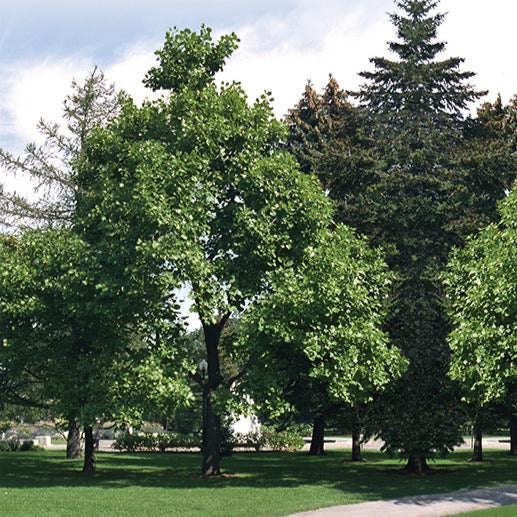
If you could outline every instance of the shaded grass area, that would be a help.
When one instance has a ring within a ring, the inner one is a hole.
[[[480,511],[465,513],[467,514],[461,514],[465,517],[517,517],[517,505],[512,505],[514,506],[510,506],[488,510],[484,510]]]
[[[517,460],[502,451],[487,452],[485,464],[468,463],[469,452],[459,452],[435,463],[435,475],[423,477],[404,476],[398,472],[403,465],[376,452],[365,452],[367,463],[355,464],[347,462],[349,452],[333,451],[323,458],[309,457],[306,453],[286,454],[275,453],[237,454],[224,460],[223,466],[226,476],[219,479],[204,480],[199,477],[200,456],[196,454],[128,454],[102,453],[98,455],[98,473],[92,477],[85,477],[80,472],[81,461],[63,459],[63,452],[0,453],[0,516],[22,517],[269,517],[327,506],[411,495],[447,492],[457,490],[517,483]]]

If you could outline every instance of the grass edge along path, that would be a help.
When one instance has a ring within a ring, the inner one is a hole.
[[[517,517],[517,505],[513,505],[511,506],[507,506],[495,508],[494,509],[482,510],[461,514],[462,517]]]
[[[216,517],[268,517],[285,515],[324,507],[417,495],[444,493],[464,489],[517,484],[517,460],[502,451],[487,451],[485,464],[468,463],[469,452],[458,452],[434,464],[435,474],[419,478],[400,474],[403,463],[376,452],[365,452],[366,464],[353,464],[347,461],[349,451],[331,451],[324,457],[309,457],[306,453],[284,454],[279,453],[239,454],[224,459],[225,478],[202,480],[199,475],[199,454],[134,454],[100,453],[98,457],[98,473],[92,477],[85,477],[79,472],[81,461],[62,460],[63,452],[0,453],[0,515],[11,517]]]

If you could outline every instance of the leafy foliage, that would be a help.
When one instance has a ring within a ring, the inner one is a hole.
[[[515,397],[517,382],[517,342],[516,338],[517,318],[517,226],[517,196],[513,191],[501,206],[502,219],[500,225],[491,225],[477,237],[470,240],[467,246],[453,254],[445,277],[452,321],[454,326],[449,339],[452,355],[450,369],[451,376],[462,383],[467,401],[479,400],[481,405],[500,400],[510,395]]]
[[[322,407],[337,403],[353,405],[370,400],[373,394],[402,373],[405,363],[398,351],[388,345],[386,334],[382,331],[392,276],[387,270],[382,255],[368,248],[366,241],[358,237],[346,227],[339,226],[334,230],[323,231],[318,243],[306,249],[300,268],[279,269],[271,277],[271,291],[265,294],[244,316],[241,346],[248,357],[248,368],[241,387],[252,394],[258,405],[262,404],[271,411],[280,413],[289,409],[289,401],[298,410],[306,409],[318,415]]]
[[[332,207],[314,180],[300,173],[294,159],[281,147],[286,135],[285,128],[274,118],[269,97],[265,94],[250,105],[239,83],[216,85],[214,75],[234,48],[236,41],[231,35],[213,43],[209,30],[203,27],[199,34],[186,30],[168,34],[163,48],[157,52],[159,63],[147,76],[147,85],[168,90],[160,99],[137,107],[127,98],[122,107],[120,116],[109,128],[97,130],[88,143],[78,178],[81,188],[79,227],[83,235],[119,270],[138,271],[157,291],[144,291],[149,299],[174,298],[174,289],[185,286],[190,287],[194,306],[203,326],[208,364],[207,405],[212,430],[218,434],[220,416],[212,413],[215,391],[223,384],[232,384],[221,376],[219,346],[221,333],[232,314],[237,313],[268,287],[268,273],[299,261],[303,251],[330,222]],[[218,454],[214,440],[214,458]]]

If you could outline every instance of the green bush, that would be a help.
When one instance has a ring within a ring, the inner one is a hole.
[[[220,447],[223,455],[230,455],[235,447],[254,448],[257,452],[265,448],[277,451],[293,452],[302,449],[305,442],[302,434],[296,429],[290,429],[282,431],[278,431],[263,426],[261,430],[244,433],[233,434],[228,426],[222,428]],[[198,435],[175,433],[142,433],[130,434],[126,432],[117,435],[113,446],[116,450],[128,452],[165,452],[172,449],[189,449],[201,447],[201,441]]]
[[[0,441],[0,452],[13,452],[20,451],[22,452],[36,450],[37,448],[32,440],[25,440],[22,442],[17,439],[8,439]]]
[[[250,448],[254,448],[258,452],[262,449],[267,446],[267,442],[265,434],[259,430],[255,430],[248,433],[238,433],[235,435],[238,446]]]
[[[23,452],[26,451],[30,451],[35,449],[36,447],[33,441],[31,440],[24,440],[20,445],[18,450]]]
[[[146,433],[130,434],[126,432],[117,435],[114,443],[113,448],[120,451],[131,452],[145,451],[150,452],[157,451],[164,452],[168,449],[183,448],[188,449],[201,446],[199,438],[193,435],[184,435],[177,433],[161,433],[157,434],[151,433]]]
[[[301,450],[305,443],[303,436],[296,430],[289,429],[282,431],[277,431],[266,429],[262,430],[263,437],[267,447],[275,451],[295,452]]]
[[[305,443],[303,436],[299,429],[295,428],[279,431],[263,426],[260,430],[256,430],[248,433],[239,433],[235,435],[237,443],[235,446],[240,447],[254,448],[257,452],[265,448],[271,449],[275,451],[280,451],[293,452],[302,449]]]

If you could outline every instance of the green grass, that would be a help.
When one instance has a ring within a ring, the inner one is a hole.
[[[473,512],[466,513],[461,515],[464,517],[513,517],[517,516],[517,505],[511,505],[513,506],[508,506],[489,510],[485,510]]]
[[[487,462],[481,465],[468,463],[468,452],[454,454],[447,460],[438,461],[435,466],[436,474],[424,477],[405,476],[398,472],[401,465],[397,460],[389,460],[379,453],[365,453],[366,463],[354,464],[343,461],[349,454],[335,450],[322,458],[309,457],[305,454],[237,454],[222,463],[227,477],[210,480],[201,479],[198,474],[200,457],[194,454],[125,454],[107,453],[98,455],[98,473],[90,479],[80,474],[80,461],[62,459],[63,452],[0,453],[0,516],[7,517],[264,517],[334,505],[420,494],[428,494],[480,487],[517,483],[517,460],[502,452],[487,452]]]

